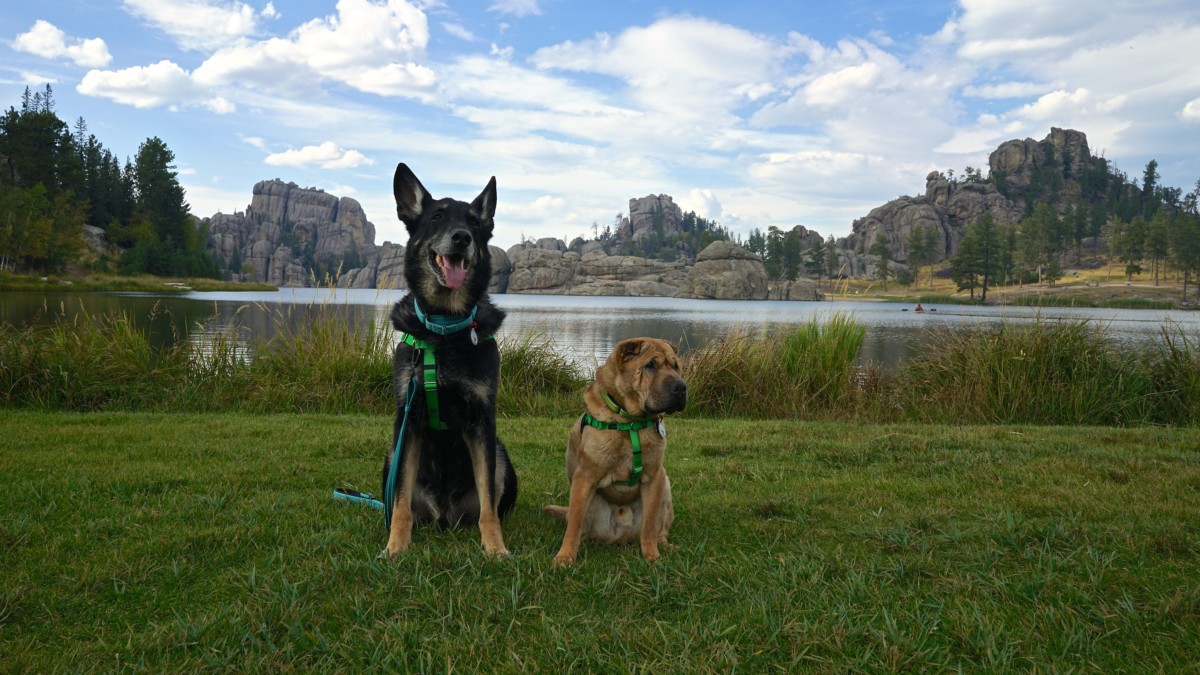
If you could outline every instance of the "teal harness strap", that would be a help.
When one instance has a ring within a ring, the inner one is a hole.
[[[422,369],[421,378],[414,377],[414,381],[419,381],[424,391],[427,409],[427,414],[429,427],[436,430],[445,430],[449,427],[441,420],[438,394],[436,352],[437,347],[433,344],[420,339],[408,333],[401,333],[401,340],[411,346],[421,354]],[[484,340],[495,340],[495,335],[486,335]]]
[[[421,354],[422,368],[421,378],[414,377],[414,382],[419,381],[424,391],[426,400],[428,421],[430,428],[438,430],[445,430],[449,427],[440,419],[440,409],[437,392],[436,348],[433,344],[423,341],[408,333],[401,333],[401,340],[411,346]]]
[[[582,430],[584,424],[596,429],[607,431],[629,431],[629,441],[634,447],[634,471],[630,472],[628,480],[613,480],[613,485],[624,485],[632,488],[642,476],[642,441],[638,432],[651,426],[662,423],[662,419],[636,419],[632,422],[604,422],[591,416],[585,412],[580,420],[580,429]]]

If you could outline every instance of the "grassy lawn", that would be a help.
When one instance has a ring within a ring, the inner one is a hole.
[[[374,558],[385,542],[380,512],[330,499],[336,485],[376,491],[390,422],[385,416],[0,412],[0,671],[145,670],[463,671],[558,672],[570,671],[987,670],[1195,671],[1200,649],[1200,429],[899,425],[683,419],[670,421],[669,459],[677,512],[672,548],[653,566],[640,560],[636,545],[609,549],[586,543],[576,568],[552,566],[563,526],[539,513],[543,503],[567,503],[562,454],[570,418],[502,418],[499,425],[522,479],[518,506],[504,527],[511,558],[484,558],[474,528],[452,532],[418,529],[411,552],[394,563]]]

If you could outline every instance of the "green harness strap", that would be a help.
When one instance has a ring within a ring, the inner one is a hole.
[[[615,485],[633,486],[637,485],[643,470],[642,454],[639,431],[648,427],[656,426],[660,434],[665,435],[665,430],[662,426],[662,417],[652,418],[634,419],[629,422],[605,422],[596,419],[586,412],[581,419],[581,430],[584,424],[600,430],[613,430],[629,432],[633,455],[633,465],[630,478],[626,481],[613,481]],[[622,417],[630,418],[627,412],[616,403],[608,394],[604,393],[603,398],[607,406]]]
[[[411,346],[422,355],[422,377],[413,379],[420,379],[424,390],[427,409],[428,424],[431,429],[440,430],[445,430],[449,427],[441,420],[438,393],[436,355],[436,345],[420,339],[408,333],[401,333],[401,340]],[[487,335],[484,339],[495,339],[495,335]]]

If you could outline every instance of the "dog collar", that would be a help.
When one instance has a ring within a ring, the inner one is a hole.
[[[453,334],[467,328],[471,328],[471,339],[473,344],[478,344],[478,336],[475,330],[476,325],[475,321],[478,305],[473,306],[466,317],[458,320],[444,315],[427,315],[420,307],[419,303],[414,296],[414,307],[417,317],[428,330],[442,336]]]

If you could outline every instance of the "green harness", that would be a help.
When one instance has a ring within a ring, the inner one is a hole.
[[[602,397],[606,405],[614,412],[623,417],[633,421],[625,422],[606,422],[598,420],[586,413],[581,417],[581,431],[585,425],[602,430],[612,430],[629,432],[633,454],[633,466],[630,478],[626,481],[614,481],[613,485],[636,486],[643,471],[642,455],[639,431],[654,425],[660,435],[665,437],[665,429],[662,416],[651,418],[632,418],[608,393],[603,393]]]
[[[438,394],[436,352],[436,345],[418,338],[408,333],[401,333],[401,340],[411,346],[421,355],[422,365],[422,373],[420,378],[414,376],[413,380],[421,382],[424,391],[427,408],[428,425],[431,429],[440,430],[445,430],[449,427],[441,420]],[[495,335],[486,335],[484,339],[495,340]]]

